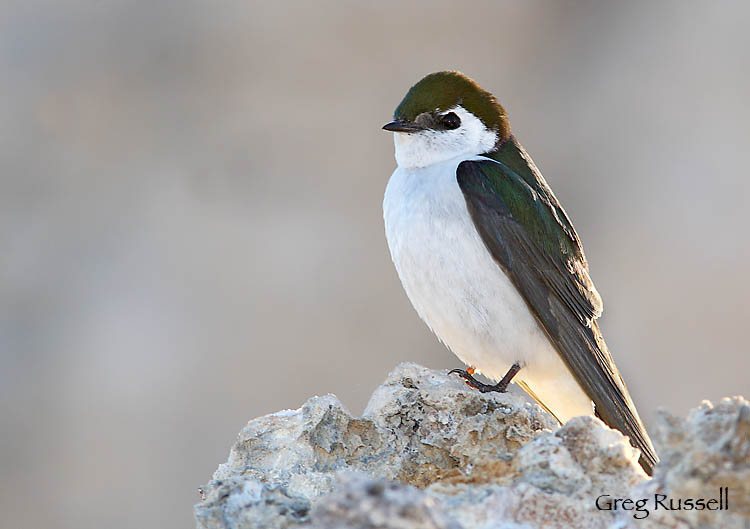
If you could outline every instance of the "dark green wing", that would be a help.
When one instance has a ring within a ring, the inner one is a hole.
[[[512,137],[500,149],[484,156],[492,159],[461,162],[457,170],[457,179],[476,227],[489,251],[515,284],[572,373],[596,406],[596,413],[605,423],[629,436],[633,445],[641,450],[641,465],[650,474],[657,459],[649,438],[622,379],[603,340],[596,321],[602,311],[602,301],[588,274],[588,268],[579,238],[563,209],[531,160]]]

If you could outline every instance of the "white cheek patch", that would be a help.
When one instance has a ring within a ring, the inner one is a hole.
[[[395,155],[398,166],[406,168],[424,167],[460,156],[473,156],[489,152],[497,142],[497,133],[487,128],[475,115],[458,105],[444,112],[453,112],[461,119],[461,124],[457,129],[440,131],[434,130],[428,130],[417,133],[394,133]]]

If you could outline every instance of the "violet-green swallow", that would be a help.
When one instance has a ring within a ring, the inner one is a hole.
[[[492,95],[460,72],[444,71],[428,75],[412,87],[395,110],[394,119],[382,128],[394,132],[396,168],[388,183],[383,204],[386,236],[391,255],[404,289],[421,319],[453,353],[469,367],[468,371],[456,370],[471,386],[483,391],[504,391],[512,379],[562,423],[574,416],[595,414],[611,427],[622,431],[640,451],[640,464],[649,475],[658,458],[623,380],[602,337],[596,320],[602,314],[602,301],[590,277],[581,242],[568,217],[528,154],[512,134],[505,110]],[[498,384],[484,385],[471,376],[476,370]]]

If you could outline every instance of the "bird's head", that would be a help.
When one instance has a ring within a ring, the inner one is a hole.
[[[401,167],[424,167],[460,156],[478,155],[492,151],[498,143],[510,137],[510,126],[505,111],[492,94],[479,87],[473,80],[459,72],[451,71],[442,71],[428,75],[412,86],[394,112],[394,120],[386,124],[383,129],[394,132],[396,162]]]

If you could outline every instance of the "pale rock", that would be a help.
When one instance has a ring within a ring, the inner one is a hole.
[[[388,528],[397,529],[462,529],[461,525],[446,514],[437,500],[415,487],[383,479],[372,479],[368,474],[340,473],[337,478],[334,491],[320,498],[316,504],[311,517],[313,521],[312,529],[349,529],[353,527],[364,529]]]
[[[750,403],[742,397],[724,398],[715,404],[705,401],[697,408],[690,411],[686,419],[676,417],[664,411],[660,411],[660,422],[654,433],[654,439],[658,447],[661,460],[655,469],[653,479],[640,484],[631,491],[630,498],[646,498],[645,508],[649,515],[637,520],[630,511],[615,527],[651,529],[666,527],[680,529],[750,529]],[[728,510],[665,510],[660,505],[671,506],[668,499],[679,499],[718,498],[720,487],[728,487]],[[655,501],[656,493],[668,496],[659,506]]]
[[[252,420],[240,433],[226,463],[219,466],[194,512],[199,529],[283,528],[338,529],[492,529],[640,527],[630,511],[599,511],[595,499],[602,494],[624,498],[662,487],[680,494],[706,490],[718,483],[745,495],[730,523],[747,523],[750,408],[744,400],[723,401],[714,408],[705,404],[683,421],[669,416],[663,421],[657,446],[662,448],[663,462],[658,465],[655,480],[648,480],[637,463],[638,455],[623,436],[592,417],[576,417],[560,428],[553,418],[516,388],[504,394],[483,394],[466,386],[459,378],[408,363],[399,365],[374,392],[362,417],[353,417],[333,395],[311,398],[299,410],[287,410]],[[726,527],[711,516],[665,519],[662,526],[652,514],[644,527],[692,527]],[[709,469],[704,477],[699,470]]]

